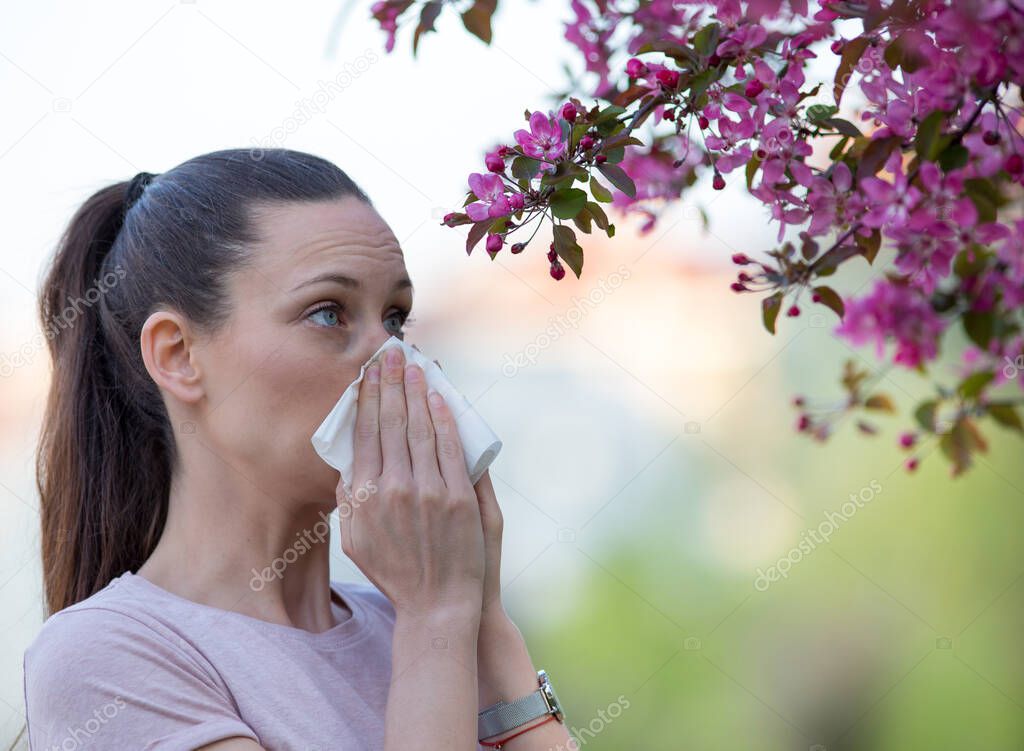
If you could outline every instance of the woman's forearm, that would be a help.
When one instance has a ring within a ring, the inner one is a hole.
[[[485,612],[481,621],[478,645],[478,698],[481,709],[499,701],[513,701],[537,689],[537,672],[520,631],[503,610],[494,612]],[[539,726],[508,741],[502,748],[506,751],[568,751],[578,748],[564,724],[553,721],[540,725],[545,718],[539,718],[503,735],[508,736],[534,725]],[[500,740],[502,735],[489,740]]]
[[[413,748],[426,750],[477,749],[477,645],[480,617],[480,610],[458,608],[417,615],[397,614],[392,645],[392,673],[385,718],[385,751],[396,751]]]

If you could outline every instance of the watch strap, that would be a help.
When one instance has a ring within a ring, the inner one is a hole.
[[[531,693],[512,702],[504,702],[500,701],[478,714],[478,739],[484,739],[512,729],[551,712],[549,705],[542,689],[538,688]]]

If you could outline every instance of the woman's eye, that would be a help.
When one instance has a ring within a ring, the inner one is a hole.
[[[403,311],[394,311],[385,319],[385,323],[391,322],[393,326],[392,334],[396,336],[401,336],[402,332],[403,326],[410,322],[409,314]]]
[[[320,316],[321,325],[328,327],[336,326],[339,322],[338,309],[334,306],[327,306],[314,311],[306,317],[313,320]]]

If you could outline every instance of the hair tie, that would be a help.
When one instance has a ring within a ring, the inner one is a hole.
[[[126,214],[130,209],[141,197],[147,187],[157,175],[149,172],[141,171],[134,176],[130,182],[126,190],[124,202],[124,213]]]

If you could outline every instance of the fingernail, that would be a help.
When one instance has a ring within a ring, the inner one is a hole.
[[[406,367],[405,371],[406,381],[417,382],[420,380],[421,371],[416,364],[411,364]]]
[[[366,378],[369,383],[376,384],[380,382],[380,367],[377,363],[373,363],[366,371]]]
[[[396,366],[400,364],[402,355],[399,349],[395,347],[392,347],[385,352],[385,361],[388,366]]]
[[[435,407],[439,407],[443,405],[443,400],[441,396],[437,391],[431,390],[428,394],[428,399],[431,405]]]

